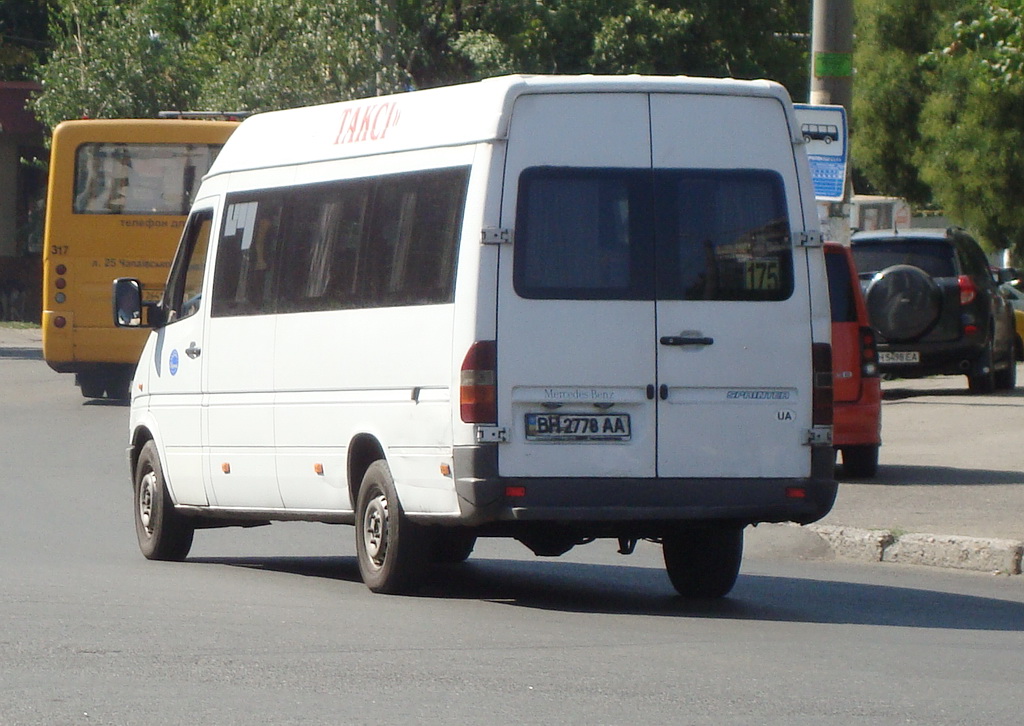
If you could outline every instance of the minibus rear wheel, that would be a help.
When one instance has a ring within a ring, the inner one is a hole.
[[[402,510],[388,465],[384,460],[377,460],[369,466],[363,478],[357,498],[356,545],[358,564],[363,581],[372,592],[391,594],[407,593],[415,589],[422,579],[431,549],[426,530],[408,519]]]
[[[193,543],[194,527],[188,518],[175,511],[167,489],[155,443],[151,440],[143,446],[137,463],[134,483],[135,525],[140,548],[146,559],[180,561],[185,559]]]
[[[711,599],[723,597],[731,591],[739,573],[743,548],[743,528],[738,526],[722,525],[681,528],[663,538],[663,553],[667,574],[678,593],[684,597],[699,599]]]

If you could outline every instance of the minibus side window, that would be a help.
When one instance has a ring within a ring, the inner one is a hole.
[[[300,312],[447,303],[453,300],[456,257],[468,181],[468,168],[460,167],[228,195],[214,279],[212,316],[221,316]]]
[[[272,283],[271,269],[282,222],[284,204],[281,192],[255,196],[250,195],[229,198],[224,217],[224,224],[218,249],[214,275],[212,316],[249,315],[270,312],[270,297],[268,292]]]
[[[298,312],[353,307],[354,280],[361,271],[359,254],[360,242],[365,232],[365,222],[372,197],[373,185],[366,181],[348,181],[340,183],[299,188],[290,197],[287,237],[283,241],[277,288],[277,311],[282,312]]]
[[[378,262],[363,279],[362,294],[370,303],[396,306],[451,302],[453,291],[455,254],[465,195],[466,171],[460,169],[401,176],[382,180],[375,199],[370,247],[366,252],[367,259]]]
[[[288,232],[281,245],[277,311],[296,312],[447,303],[453,300],[456,255],[469,170],[458,168],[387,176],[299,188],[291,191]]]
[[[179,248],[178,255],[173,264],[163,304],[169,322],[186,318],[196,313],[200,309],[202,287],[205,275],[207,255],[212,228],[212,210],[203,210],[196,213],[189,219]]]

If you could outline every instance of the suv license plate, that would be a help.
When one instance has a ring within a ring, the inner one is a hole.
[[[920,353],[917,351],[881,351],[879,354],[879,363],[898,364],[912,364],[920,362]]]
[[[627,441],[631,438],[630,414],[566,414],[526,413],[525,418],[526,439],[532,441],[560,441],[565,442],[588,441]]]

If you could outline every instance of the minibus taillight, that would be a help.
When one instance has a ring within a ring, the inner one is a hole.
[[[475,341],[470,347],[463,361],[460,374],[460,411],[462,421],[467,423],[490,424],[497,422],[496,390],[496,340]]]
[[[833,422],[832,353],[830,344],[825,343],[813,343],[812,349],[813,384],[812,403],[812,425],[819,426],[831,426]]]

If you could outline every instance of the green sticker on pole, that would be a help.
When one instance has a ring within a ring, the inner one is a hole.
[[[853,68],[853,57],[851,53],[830,53],[820,52],[814,54],[814,73],[816,78],[835,77],[848,77],[852,76]]]

